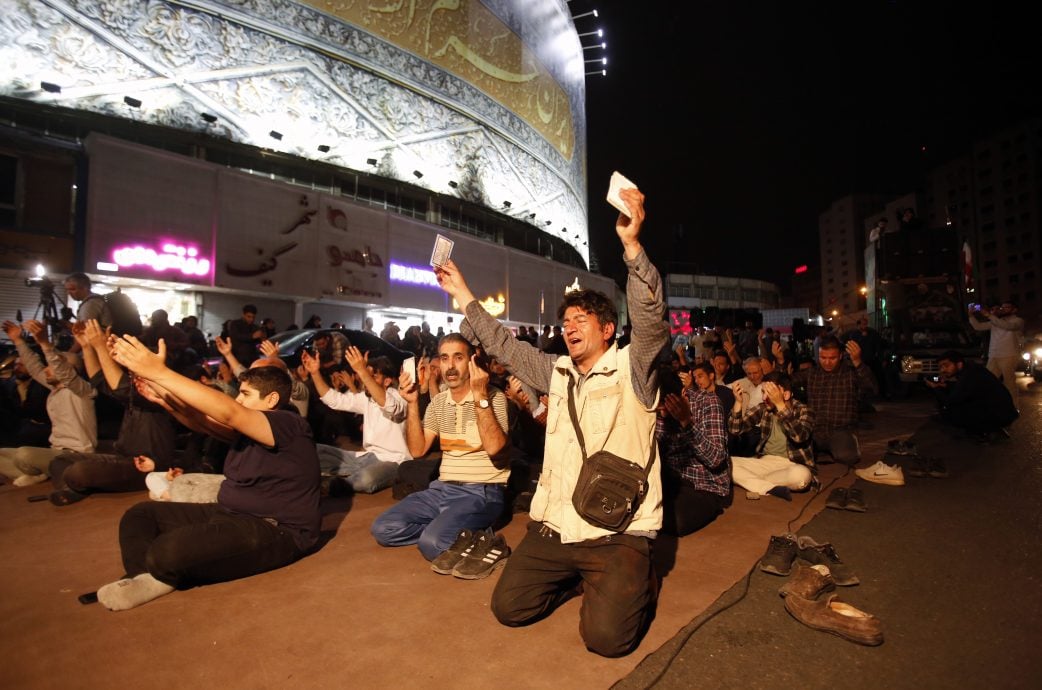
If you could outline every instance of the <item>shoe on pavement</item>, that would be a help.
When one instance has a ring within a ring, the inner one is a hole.
[[[12,481],[12,484],[17,487],[25,487],[35,485],[43,482],[49,479],[49,475],[41,473],[42,474],[21,474]]]
[[[941,459],[936,457],[929,457],[926,461],[928,475],[933,478],[946,478],[949,476],[945,462]]]
[[[896,439],[888,441],[886,453],[899,456],[914,456],[917,452],[916,446],[914,443]]]
[[[839,600],[833,594],[823,601],[815,601],[793,595],[785,596],[785,608],[795,619],[811,628],[830,633],[859,644],[870,646],[877,646],[883,643],[883,633],[881,621],[874,616]]]
[[[760,571],[782,576],[787,576],[790,572],[798,551],[798,544],[795,535],[791,533],[782,535],[771,536],[768,548],[759,563]]]
[[[767,491],[768,495],[777,497],[789,502],[792,502],[792,491],[786,486],[776,486]]]
[[[850,566],[841,560],[831,543],[818,543],[808,536],[800,536],[797,541],[797,559],[812,565],[824,565],[828,568],[836,584],[840,586],[853,586],[859,584],[859,579]]]
[[[460,532],[454,542],[448,549],[437,556],[431,563],[431,569],[438,574],[451,575],[455,566],[467,553],[473,549],[477,534],[471,530],[464,528]]]
[[[921,478],[929,476],[928,473],[928,463],[927,459],[921,456],[916,456],[908,466],[907,472],[911,477]]]
[[[481,579],[486,577],[496,570],[504,566],[509,558],[511,551],[502,535],[492,535],[484,531],[479,533],[472,543],[472,548],[464,553],[462,557],[456,564],[451,573],[458,578],[470,580]]]
[[[864,500],[863,492],[857,488],[850,488],[847,493],[846,501],[844,505],[844,509],[855,512],[867,512],[867,507]]]
[[[822,593],[834,590],[836,585],[827,566],[819,565],[809,566],[797,565],[795,572],[782,586],[779,590],[779,595],[783,597],[792,596],[797,596],[810,600],[817,599]]]
[[[826,502],[826,507],[840,510],[845,509],[847,500],[848,489],[841,487],[837,487],[830,492]]]
[[[872,482],[886,485],[897,486],[901,486],[905,484],[903,473],[902,469],[898,466],[887,465],[881,461],[880,461],[869,467],[855,470],[856,475],[862,479]]]

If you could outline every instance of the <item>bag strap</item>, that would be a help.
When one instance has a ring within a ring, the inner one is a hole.
[[[579,422],[574,399],[574,395],[575,381],[571,374],[567,374],[569,380],[568,387],[568,408],[574,431],[581,450],[583,463],[587,458],[587,453],[585,448],[584,437]],[[644,468],[644,482],[646,486],[650,472],[654,457],[655,446],[652,445],[649,452],[649,456]]]

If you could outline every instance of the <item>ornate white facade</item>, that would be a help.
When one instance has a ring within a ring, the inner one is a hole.
[[[5,0],[0,15],[0,95],[107,114],[211,135],[357,170],[364,170],[477,203],[527,221],[574,246],[588,264],[585,164],[585,99],[582,50],[564,0],[355,0],[298,2],[286,0]]]

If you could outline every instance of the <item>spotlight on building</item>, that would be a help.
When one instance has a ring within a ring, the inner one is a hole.
[[[412,173],[417,179],[420,179],[424,176],[423,173],[415,169]]]
[[[317,147],[318,151],[322,152],[323,153],[327,153],[329,152],[331,147],[328,145],[322,144]]]
[[[583,37],[595,35],[599,38],[603,37],[603,29],[596,29],[598,30],[587,32],[577,34],[579,38],[583,38]]]
[[[375,166],[378,164],[378,160],[374,158],[368,158],[366,162],[367,162],[367,164],[371,166]]]
[[[123,97],[123,102],[130,107],[139,108],[142,106],[142,101],[138,99],[128,96]]]
[[[602,43],[597,43],[587,46],[583,46],[583,50],[606,49],[606,42],[600,42]]]
[[[448,186],[454,189],[458,188],[458,182],[450,180],[448,183]]]
[[[512,206],[512,202],[508,200],[503,202],[503,207],[508,208],[509,208]]]
[[[62,87],[57,84],[49,82],[41,82],[41,89],[46,92],[51,93],[61,93]]]
[[[552,224],[552,220],[546,220],[545,223],[546,226],[550,226]]]
[[[277,140],[282,140],[283,138],[283,134],[277,131],[273,130],[269,132],[269,136],[274,139]]]
[[[209,124],[213,124],[218,120],[217,116],[205,112],[201,114],[202,119]]]
[[[599,17],[598,10],[595,9],[590,11],[576,15],[572,16],[573,21],[579,19],[586,17],[591,15],[596,18]]]
[[[531,220],[535,219],[536,215],[535,213],[531,213],[526,217],[530,220]]]

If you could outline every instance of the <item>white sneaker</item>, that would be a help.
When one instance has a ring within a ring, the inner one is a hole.
[[[19,487],[28,487],[45,481],[50,477],[46,474],[41,473],[33,475],[25,474],[20,475],[13,480],[12,485]]]
[[[901,486],[905,484],[902,468],[896,465],[893,466],[887,465],[881,461],[867,468],[855,470],[856,475],[862,479],[872,482],[886,485],[897,486]]]

